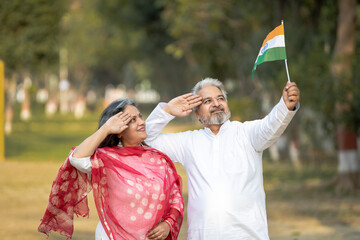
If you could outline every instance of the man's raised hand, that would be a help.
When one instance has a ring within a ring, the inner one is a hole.
[[[193,95],[192,93],[188,93],[177,97],[169,101],[163,108],[163,110],[172,115],[178,117],[183,117],[187,116],[192,112],[192,108],[199,106],[202,102],[202,97],[201,97],[197,95]]]
[[[284,89],[283,90],[283,99],[287,107],[290,111],[294,110],[294,109],[300,98],[300,92],[295,82],[290,82],[292,83],[287,83]]]

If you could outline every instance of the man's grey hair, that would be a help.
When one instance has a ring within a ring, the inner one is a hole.
[[[216,79],[210,78],[205,78],[197,83],[192,90],[192,92],[195,96],[203,87],[210,86],[214,86],[218,88],[222,93],[222,94],[227,102],[227,93],[223,84],[223,83]],[[200,107],[198,106],[193,109],[197,109]]]

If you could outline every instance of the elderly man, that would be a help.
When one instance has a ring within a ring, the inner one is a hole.
[[[146,121],[146,126],[148,137],[145,141],[149,145],[166,153],[173,161],[181,163],[187,172],[189,194],[187,211],[188,235],[188,240],[213,239],[224,240],[222,239],[269,239],[265,203],[265,194],[263,186],[262,155],[263,151],[274,143],[284,131],[299,108],[298,102],[300,93],[295,83],[287,83],[283,90],[282,97],[279,102],[265,118],[248,122],[228,121],[231,115],[227,102],[226,92],[222,83],[215,79],[207,78],[197,83],[192,92],[173,99],[166,104],[162,102],[155,108]],[[181,117],[189,115],[192,111],[203,125],[203,129],[178,133],[161,133],[162,129],[175,117]]]

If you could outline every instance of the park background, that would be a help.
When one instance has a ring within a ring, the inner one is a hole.
[[[284,61],[264,63],[256,69],[255,78],[251,80],[251,71],[261,45],[267,34],[284,20],[286,49],[291,80],[296,82],[301,92],[301,108],[284,134],[274,146],[264,152],[264,185],[267,196],[267,209],[270,238],[279,240],[360,239],[360,175],[359,171],[360,71],[357,65],[360,57],[360,18],[360,2],[355,0],[276,0],[272,1],[218,0],[69,0],[57,1],[35,0],[0,0],[0,57],[5,67],[1,107],[3,124],[0,133],[5,133],[5,150],[0,163],[0,239],[46,239],[45,235],[36,231],[46,207],[51,184],[70,149],[95,131],[100,113],[109,102],[117,98],[126,97],[135,99],[145,118],[159,101],[167,101],[176,96],[189,92],[196,82],[206,77],[216,78],[223,82],[227,90],[233,120],[245,121],[264,117],[279,100],[287,80]],[[93,239],[98,220],[91,193],[90,196],[90,219],[75,218],[74,240]],[[201,127],[193,116],[175,120],[163,131],[178,132]],[[184,169],[176,165],[184,180],[183,194],[187,200],[187,184]],[[186,217],[179,237],[186,240]],[[49,239],[66,239],[54,232]]]

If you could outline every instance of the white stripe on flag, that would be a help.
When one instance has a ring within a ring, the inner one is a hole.
[[[285,47],[285,40],[284,35],[278,35],[267,42],[266,41],[265,46],[262,47],[259,52],[259,56],[263,55],[266,50],[271,48],[280,47]]]

